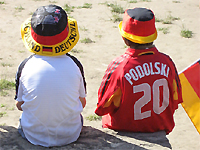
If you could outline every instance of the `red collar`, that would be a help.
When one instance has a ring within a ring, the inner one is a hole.
[[[146,49],[140,49],[142,50],[136,49],[128,48],[125,53],[126,54],[133,56],[131,57],[136,57],[146,54],[154,54],[158,52],[159,51],[155,48],[157,47],[152,47],[154,48]]]

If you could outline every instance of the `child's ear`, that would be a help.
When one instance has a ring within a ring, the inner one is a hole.
[[[128,46],[130,46],[130,44],[129,40],[125,39],[127,38],[122,37],[124,41],[124,43]]]

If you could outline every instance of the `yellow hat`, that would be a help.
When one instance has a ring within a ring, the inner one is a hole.
[[[155,18],[153,13],[151,10],[144,8],[136,8],[132,9],[128,9],[125,11],[123,20],[119,25],[119,30],[121,35],[131,41],[135,43],[144,44],[153,42],[157,37],[157,32],[155,26]]]
[[[79,35],[77,23],[75,19],[69,18],[68,18],[66,13],[61,7],[54,5],[49,5],[45,6],[42,6],[37,9],[32,16],[32,17],[27,19],[21,26],[21,33],[23,42],[25,46],[29,51],[39,55],[48,56],[55,56],[62,55],[67,53],[75,46],[79,39]]]

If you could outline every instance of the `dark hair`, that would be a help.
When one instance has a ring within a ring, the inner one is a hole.
[[[130,46],[138,47],[143,46],[149,46],[153,45],[153,42],[149,43],[142,44],[136,43],[131,41],[126,38],[122,37],[129,42]]]

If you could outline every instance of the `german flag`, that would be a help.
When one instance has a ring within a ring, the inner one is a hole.
[[[199,133],[200,135],[200,58],[199,60],[192,64],[179,74],[180,81],[182,86],[182,95],[183,101],[182,105],[192,122]]]
[[[47,47],[43,46],[42,53],[48,55],[52,55],[53,53],[52,47]]]

